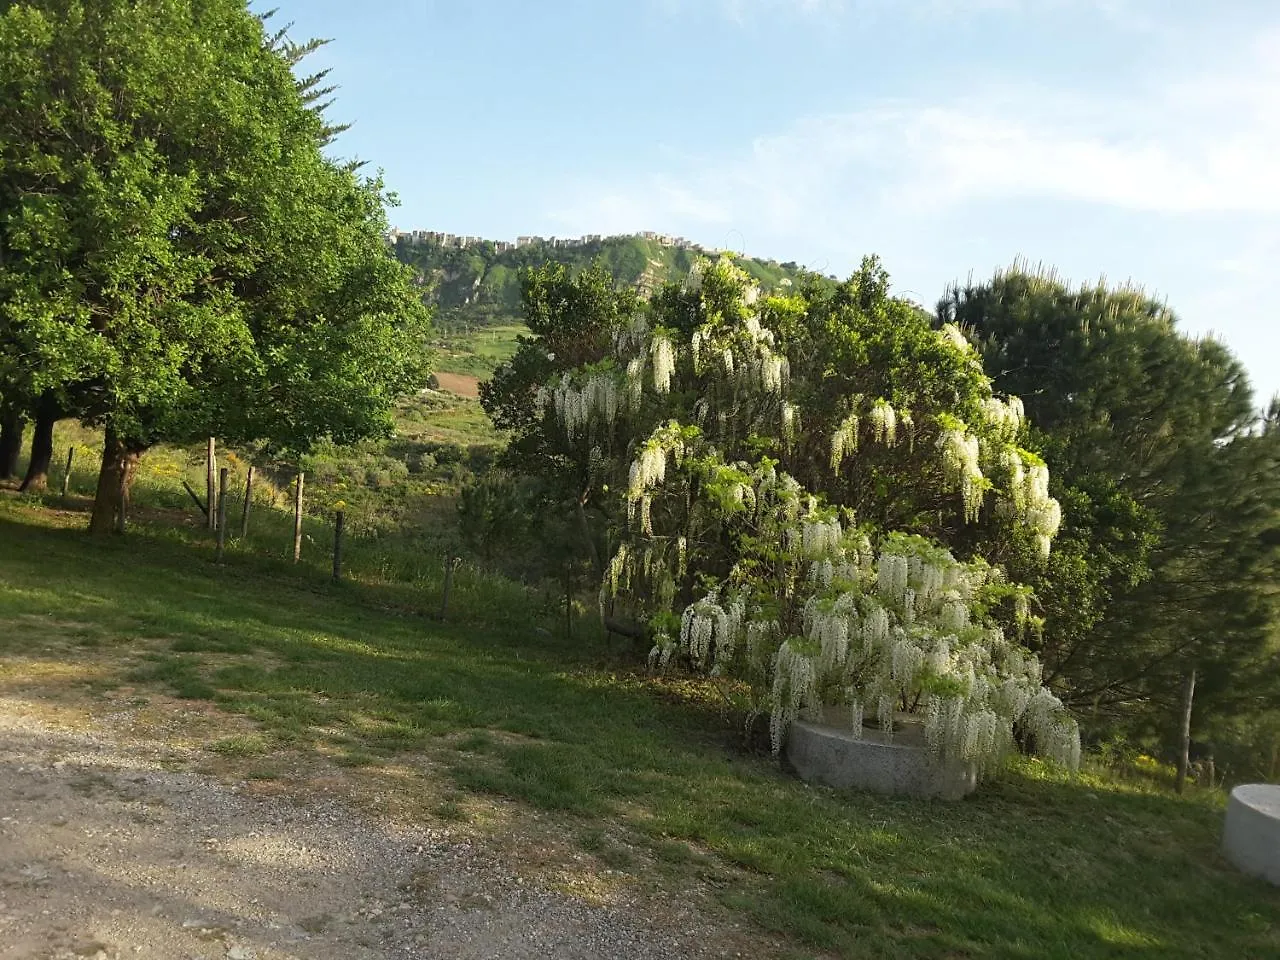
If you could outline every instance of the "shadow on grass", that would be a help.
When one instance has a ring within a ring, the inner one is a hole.
[[[80,649],[63,639],[70,623],[102,648],[141,651],[120,682],[154,683],[252,718],[269,741],[344,751],[353,759],[428,753],[459,789],[504,796],[552,813],[599,850],[603,827],[626,842],[611,855],[627,864],[639,855],[676,890],[702,885],[761,925],[814,948],[845,957],[1263,957],[1280,955],[1280,893],[1230,872],[1217,854],[1220,807],[1085,778],[1069,779],[1031,762],[956,805],[838,793],[789,780],[770,760],[736,751],[732,729],[714,703],[663,697],[632,678],[615,679],[609,663],[542,630],[536,608],[501,609],[520,594],[477,596],[461,622],[439,623],[415,612],[407,592],[391,605],[383,588],[330,583],[247,556],[217,568],[200,546],[138,536],[96,544],[73,531],[36,526],[24,516],[0,514],[0,625],[0,655],[70,657]]]

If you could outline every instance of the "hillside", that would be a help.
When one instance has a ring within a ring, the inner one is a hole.
[[[697,257],[711,252],[667,238],[627,236],[561,241],[538,239],[520,246],[470,238],[464,247],[440,241],[435,234],[399,234],[394,246],[400,260],[418,270],[429,301],[437,309],[436,324],[441,331],[456,332],[520,321],[519,271],[548,262],[562,262],[577,270],[598,262],[606,267],[620,285],[637,285],[649,291],[685,276]],[[795,264],[742,257],[739,262],[764,289],[772,289],[785,279],[794,281],[809,273]]]

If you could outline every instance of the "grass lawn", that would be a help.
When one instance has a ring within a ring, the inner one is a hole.
[[[244,775],[269,776],[272,755],[319,754],[350,767],[401,771],[395,789],[420,800],[412,815],[465,822],[483,833],[494,802],[549,826],[574,850],[629,881],[674,899],[709,890],[714,907],[781,938],[798,957],[1263,958],[1280,956],[1280,891],[1237,875],[1218,855],[1222,796],[1205,791],[1180,799],[1161,791],[1086,775],[1071,780],[1031,762],[955,805],[848,794],[807,786],[785,776],[769,758],[740,750],[725,718],[694,682],[650,679],[611,658],[597,641],[568,645],[556,621],[519,590],[491,593],[479,582],[458,606],[460,622],[441,623],[414,611],[435,609],[435,593],[326,582],[319,573],[239,551],[215,567],[209,545],[142,525],[125,538],[91,543],[80,532],[83,516],[0,495],[0,694],[33,689],[42,676],[92,696],[173,696],[209,702],[253,729],[209,743],[210,755]]]

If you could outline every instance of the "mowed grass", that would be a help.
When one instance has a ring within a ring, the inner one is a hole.
[[[6,662],[54,668],[76,660],[128,663],[114,676],[90,672],[99,692],[117,683],[207,701],[256,724],[256,733],[214,741],[210,748],[227,762],[261,763],[276,749],[324,751],[355,765],[426,756],[447,797],[435,815],[465,820],[469,798],[499,796],[539,812],[584,851],[681,899],[687,889],[711,889],[727,911],[794,944],[795,956],[880,957],[1109,957],[1266,958],[1280,956],[1280,891],[1234,873],[1218,854],[1222,797],[1206,792],[1184,798],[1087,776],[1068,778],[1031,762],[955,805],[834,792],[789,779],[769,758],[741,751],[725,719],[695,685],[654,681],[610,661],[599,646],[569,644],[513,591],[467,608],[465,622],[439,623],[405,605],[391,613],[371,587],[327,584],[317,572],[265,565],[237,553],[221,568],[199,544],[139,532],[98,544],[79,533],[81,518],[6,498],[0,498],[0,678]]]

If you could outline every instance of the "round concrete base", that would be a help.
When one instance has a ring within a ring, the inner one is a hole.
[[[1236,786],[1229,798],[1224,825],[1223,850],[1227,858],[1242,871],[1280,886],[1280,786],[1259,784]]]
[[[864,729],[860,739],[847,727],[798,721],[791,726],[784,750],[784,760],[800,778],[844,789],[852,788],[886,794],[959,800],[976,789],[976,773],[971,766],[946,767],[938,763],[914,731],[906,730],[890,739],[880,730]]]

